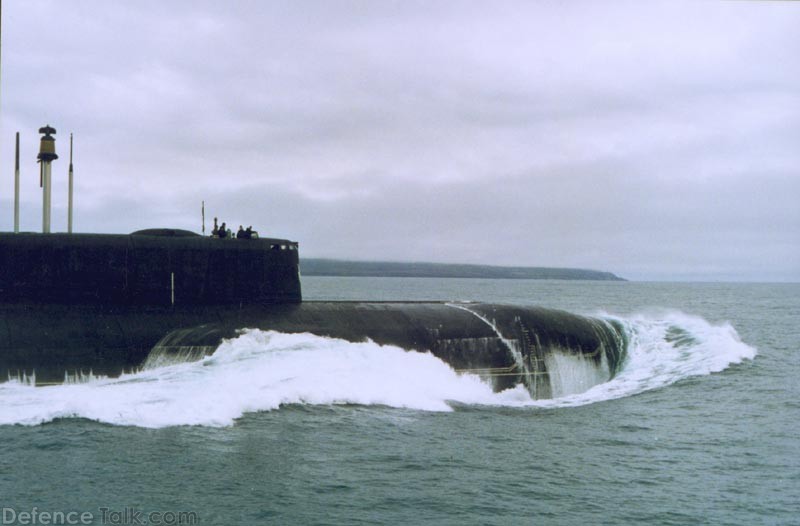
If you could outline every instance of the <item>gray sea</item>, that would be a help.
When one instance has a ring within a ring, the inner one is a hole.
[[[800,284],[726,284],[316,277],[302,279],[306,299],[437,300],[485,301],[546,306],[621,320],[630,334],[628,357],[618,377],[580,393],[549,401],[534,401],[521,388],[495,394],[475,376],[459,375],[434,357],[364,342],[355,344],[313,336],[246,331],[203,361],[126,375],[117,379],[87,378],[70,385],[35,387],[11,380],[0,384],[0,524],[85,524],[540,524],[573,525],[594,524],[800,524]]]

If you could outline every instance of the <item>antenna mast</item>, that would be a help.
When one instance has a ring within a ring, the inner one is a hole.
[[[73,169],[73,134],[70,132],[70,159],[68,171],[68,233],[72,234],[73,216],[73,180],[74,176]]]
[[[15,160],[14,203],[14,232],[19,233],[20,195],[20,133],[16,131],[15,150]]]
[[[40,179],[43,190],[43,224],[42,231],[45,235],[50,233],[51,221],[51,168],[52,161],[58,159],[58,155],[55,152],[55,138],[51,136],[56,133],[56,130],[48,125],[39,129],[39,133],[43,134],[40,143],[40,151],[37,157],[40,164]]]

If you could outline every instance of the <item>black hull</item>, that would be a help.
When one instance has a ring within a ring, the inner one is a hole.
[[[495,389],[501,390],[522,382],[537,398],[549,398],[551,393],[546,362],[549,354],[557,352],[576,355],[604,367],[610,378],[617,371],[624,356],[625,345],[623,329],[605,321],[550,309],[487,304],[320,302],[308,302],[300,304],[250,306],[144,307],[121,307],[38,305],[0,305],[0,374],[2,378],[36,374],[37,383],[61,382],[66,373],[82,372],[114,376],[143,367],[152,350],[151,361],[197,359],[214,351],[223,338],[234,337],[239,329],[253,328],[291,333],[305,332],[357,342],[369,339],[377,343],[431,353],[459,371],[470,371],[490,379]]]

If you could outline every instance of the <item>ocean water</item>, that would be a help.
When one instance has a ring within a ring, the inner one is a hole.
[[[606,383],[569,361],[547,365],[563,376],[557,399],[533,401],[523,389],[494,393],[476,377],[458,374],[433,356],[365,342],[356,344],[312,336],[247,330],[202,361],[150,369],[118,378],[80,378],[66,385],[35,388],[18,381],[0,382],[0,524],[44,523],[42,511],[93,524],[185,523],[221,524],[800,524],[800,284],[696,284],[319,277],[302,280],[306,299],[425,300],[487,301],[547,306],[621,321],[631,339],[627,359],[619,375]]]

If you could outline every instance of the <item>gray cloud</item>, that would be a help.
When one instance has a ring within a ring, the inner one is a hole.
[[[37,230],[39,214],[35,130],[48,121],[59,129],[57,170],[65,171],[66,133],[76,133],[77,225],[82,231],[127,231],[164,224],[199,229],[199,201],[205,199],[209,214],[301,241],[304,256],[592,267],[640,279],[800,279],[797,199],[800,194],[800,65],[796,59],[800,11],[780,2],[559,3],[403,2],[139,2],[122,4],[92,0],[62,2],[34,0],[7,5],[3,15],[2,147],[0,159],[0,228],[10,228],[12,131],[23,131],[25,228]],[[57,173],[54,203],[65,203],[65,177]]]

